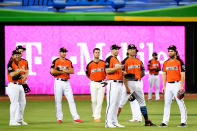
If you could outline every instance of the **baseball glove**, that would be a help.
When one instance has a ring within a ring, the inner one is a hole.
[[[31,90],[27,84],[23,84],[22,86],[23,86],[25,94],[26,93],[32,92],[31,91]]]
[[[160,70],[160,68],[158,66],[156,69],[156,72],[159,72]]]
[[[177,94],[177,98],[180,100],[184,98],[185,94],[185,91],[183,89],[180,93],[180,89]]]
[[[12,77],[12,80],[18,80],[22,78],[22,75],[20,73]]]
[[[127,79],[131,80],[135,79],[135,74],[129,73],[124,76],[126,80]]]
[[[134,95],[132,94],[130,94],[128,100],[129,101],[131,102],[135,100],[136,99]]]

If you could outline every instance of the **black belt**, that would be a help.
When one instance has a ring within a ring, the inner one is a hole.
[[[104,80],[99,80],[101,81],[93,81],[96,82],[102,82]]]
[[[113,80],[113,82],[123,83],[123,81],[117,80]]]
[[[171,82],[167,82],[170,83],[177,83],[181,81],[173,81]]]
[[[14,84],[21,85],[22,85],[22,83],[14,82]]]
[[[68,79],[65,79],[57,78],[57,80],[66,81],[68,81]]]
[[[140,81],[140,79],[135,79],[133,80],[127,80],[130,81]]]
[[[159,74],[150,74],[153,75],[157,76]]]

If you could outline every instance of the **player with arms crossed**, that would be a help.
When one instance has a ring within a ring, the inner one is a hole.
[[[107,101],[106,116],[106,120],[105,127],[107,128],[124,127],[124,126],[119,124],[118,121],[117,117],[119,102],[120,102],[121,92],[122,92],[121,90],[123,85],[122,76],[122,68],[124,67],[117,58],[117,57],[119,53],[119,49],[122,47],[120,47],[115,44],[111,46],[111,56],[108,57],[105,62],[105,67],[108,80],[107,91]]]
[[[177,50],[176,51],[176,46],[172,45],[168,48],[169,57],[171,57],[166,61],[164,62],[163,67],[163,73],[162,77],[163,83],[163,88],[162,90],[165,95],[164,97],[165,101],[164,108],[163,121],[160,126],[161,127],[167,127],[167,125],[169,121],[170,115],[170,110],[173,97],[174,98],[175,98],[179,107],[181,115],[181,124],[177,127],[186,127],[187,125],[187,114],[186,109],[183,98],[184,96],[184,91],[183,87],[185,79],[185,66],[182,60],[176,58],[176,54]]]
[[[21,53],[15,50],[12,53],[12,58],[9,62],[7,68],[8,79],[9,83],[7,88],[6,89],[8,95],[10,99],[11,104],[10,105],[10,121],[9,125],[12,126],[23,125],[27,125],[27,124],[23,119],[24,110],[26,105],[26,101],[24,89],[22,85],[23,85],[28,75],[28,63],[26,60],[22,60],[21,57]]]
[[[156,101],[159,101],[160,100],[159,91],[159,71],[161,70],[160,67],[160,63],[157,59],[159,58],[157,58],[157,54],[155,51],[152,55],[153,57],[154,58],[150,60],[148,64],[149,76],[149,85],[148,100],[151,101],[152,99],[152,89],[155,84],[155,97]]]
[[[87,77],[91,80],[90,85],[91,98],[92,104],[92,108],[94,120],[96,122],[101,122],[101,112],[102,106],[105,90],[105,82],[104,80],[106,76],[105,69],[105,63],[104,61],[99,59],[100,53],[100,49],[98,48],[94,48],[93,52],[94,56],[94,60],[89,63],[86,68],[86,73]]]
[[[145,74],[144,67],[142,61],[137,58],[136,59],[136,55],[138,51],[134,44],[130,44],[128,47],[128,49],[129,57],[123,60],[122,64],[124,64],[124,70],[127,74],[126,73],[124,78],[123,76],[123,80],[128,94],[131,94],[129,100],[132,101],[136,99],[138,102],[139,103],[141,112],[144,117],[145,121],[145,126],[155,126],[155,124],[154,124],[148,119],[148,115],[145,100],[144,95],[143,88],[140,84],[141,79]],[[127,77],[130,76],[131,76],[131,78]]]
[[[54,60],[51,67],[51,72],[50,72],[55,78],[54,88],[56,107],[56,113],[57,121],[58,123],[62,123],[63,118],[62,107],[62,94],[64,94],[68,101],[69,106],[70,110],[71,113],[74,120],[74,122],[78,123],[82,123],[82,119],[81,121],[80,118],[77,112],[76,106],[74,101],[72,89],[70,85],[69,78],[70,80],[70,74],[74,74],[74,70],[71,61],[65,58],[66,56],[66,52],[68,52],[66,48],[60,48],[60,57]]]

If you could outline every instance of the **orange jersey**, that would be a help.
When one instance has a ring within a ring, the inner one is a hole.
[[[135,78],[137,79],[141,79],[141,71],[144,71],[145,70],[143,65],[142,61],[137,58],[133,59],[132,59],[128,57],[126,58],[122,61],[122,64],[126,65],[124,67],[124,71],[126,71],[126,73],[131,73],[135,74]]]
[[[86,70],[86,75],[91,79],[89,80],[95,81],[99,81],[104,80],[106,76],[105,69],[105,62],[101,60],[97,63],[93,61],[92,61],[87,65]]]
[[[113,68],[119,65],[121,65],[121,64],[117,58],[113,56],[109,56],[106,60],[105,62],[105,66],[106,70],[108,68]],[[122,80],[122,76],[123,78],[122,74],[122,70],[120,69],[118,70],[117,71],[113,73],[107,74],[108,79],[111,80]]]
[[[59,71],[63,69],[72,69],[73,68],[72,63],[71,61],[67,59],[63,60],[62,60],[59,58],[55,59],[52,63],[52,64],[51,68],[55,69]],[[68,74],[63,74],[59,75],[54,75],[55,78],[70,79],[70,75]]]
[[[159,72],[156,71],[156,69],[152,70],[149,68],[156,67],[160,69],[160,62],[157,60],[152,59],[152,61],[151,59],[148,63],[148,69],[150,74],[157,74],[157,76]]]
[[[179,59],[168,59],[168,60],[164,62],[163,67],[163,72],[166,72],[166,76],[167,82],[169,82],[180,81],[181,79],[181,72],[185,72],[185,66],[183,62],[184,61],[182,61]]]
[[[22,78],[18,80],[13,80],[11,76],[10,77],[10,73],[11,73],[18,70],[19,69],[29,70],[28,69],[28,64],[27,60],[23,59],[21,59],[18,64],[18,65],[13,61],[9,61],[8,66],[7,64],[7,69],[8,81],[11,82],[16,82],[23,83]],[[25,73],[23,72],[19,73],[22,75]]]

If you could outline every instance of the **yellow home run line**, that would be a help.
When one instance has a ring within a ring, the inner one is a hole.
[[[197,22],[197,17],[141,17],[125,16],[115,16],[114,19],[114,21],[161,21],[176,22]]]

